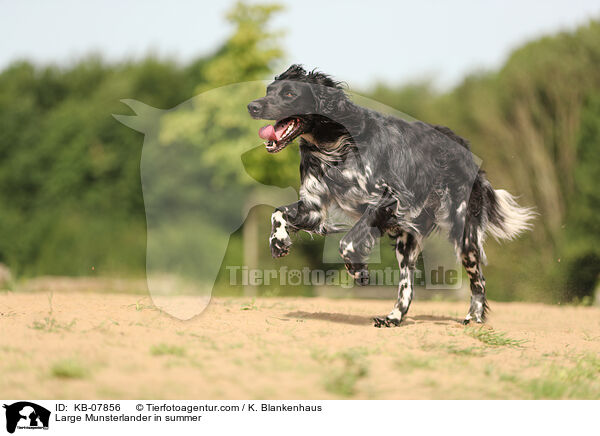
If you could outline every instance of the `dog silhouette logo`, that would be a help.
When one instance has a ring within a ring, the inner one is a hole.
[[[2,405],[6,410],[6,429],[10,434],[14,433],[16,429],[42,429],[47,430],[49,426],[50,414],[52,413],[47,409],[34,403],[25,401],[21,401],[8,405]]]
[[[208,90],[170,109],[158,109],[136,100],[128,99],[121,100],[135,115],[112,114],[115,119],[130,128],[144,134],[140,160],[140,176],[147,224],[146,257],[146,276],[148,288],[153,304],[162,311],[181,320],[189,319],[200,314],[208,305],[220,272],[232,262],[258,263],[260,250],[270,252],[268,244],[255,245],[254,241],[259,239],[258,231],[249,230],[240,244],[229,237],[242,228],[251,208],[265,205],[274,208],[298,203],[301,195],[290,185],[292,178],[277,176],[282,167],[275,158],[265,162],[252,158],[254,150],[266,148],[255,133],[261,123],[248,116],[247,102],[265,93],[268,82],[256,81],[233,84]],[[460,260],[452,246],[428,243],[423,249],[424,281],[428,289],[461,289]],[[341,207],[334,207],[325,214],[313,209],[307,216],[310,220],[323,217],[319,230],[324,236],[323,264],[347,263],[339,254],[343,236],[353,227],[361,215],[350,215]],[[481,162],[465,146],[444,135],[433,127],[425,128],[437,132],[433,135],[443,142],[444,155],[461,156],[464,161],[476,160],[460,178],[449,175],[448,179],[461,188],[459,194],[451,198],[445,191],[435,195],[444,200],[466,205]],[[316,109],[318,115],[345,127],[351,137],[359,137],[358,127],[346,121],[345,112],[323,106]],[[341,185],[358,177],[362,183],[367,181],[350,171],[345,174],[335,165],[325,162],[319,179],[339,181]],[[355,103],[409,121],[414,119],[382,104],[348,91]],[[412,216],[424,207],[424,196],[420,205],[403,204],[404,215],[427,220],[428,213]],[[369,250],[368,262],[381,263],[379,237]],[[356,168],[363,167],[367,160],[366,151],[356,150],[350,159]],[[368,202],[375,204],[390,200],[374,189]],[[331,88],[311,84],[311,94],[325,94]],[[376,188],[396,198],[404,188],[399,185],[394,192],[391,188]],[[256,164],[261,161],[260,172],[247,171],[247,162]],[[293,108],[300,115],[313,115],[311,109]],[[362,270],[352,272],[364,283],[365,277]],[[278,135],[272,125],[263,136]],[[353,190],[346,194],[348,202],[354,204]],[[438,271],[452,271],[455,275],[442,274]],[[463,235],[457,223],[455,233]],[[428,186],[433,186],[436,181],[428,181]],[[380,230],[369,227],[374,234]],[[231,256],[226,262],[228,248]]]

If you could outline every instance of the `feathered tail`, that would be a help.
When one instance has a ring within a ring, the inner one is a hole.
[[[537,215],[533,208],[519,206],[515,198],[507,191],[502,189],[494,190],[488,182],[486,192],[488,203],[487,217],[488,219],[486,231],[497,239],[505,239],[512,240],[522,233],[532,228],[532,221]]]

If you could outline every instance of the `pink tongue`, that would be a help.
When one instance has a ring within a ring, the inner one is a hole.
[[[275,128],[271,125],[267,125],[259,129],[259,137],[266,140],[277,141],[277,137],[275,132]]]
[[[273,125],[269,125],[262,127],[259,131],[259,136],[263,139],[274,141],[279,141],[285,132],[290,123],[285,124],[281,125],[276,129]]]

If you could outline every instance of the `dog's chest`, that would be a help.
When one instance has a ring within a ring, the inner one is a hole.
[[[335,200],[341,208],[350,211],[358,208],[368,202],[370,197],[368,187],[368,182],[367,175],[361,172],[356,168],[352,167],[340,168],[340,169],[326,179],[328,183],[330,190],[333,194]]]
[[[348,161],[341,165],[332,165],[331,163],[319,161],[320,177],[311,178],[310,188],[316,191],[324,192],[328,194],[329,204],[340,208],[351,215],[362,215],[365,205],[372,203],[377,196],[375,193],[371,192],[372,188],[369,171],[360,171],[355,162]]]

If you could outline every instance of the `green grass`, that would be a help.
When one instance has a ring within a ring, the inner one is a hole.
[[[367,376],[368,372],[368,363],[366,359],[368,352],[365,348],[352,348],[339,352],[329,357],[320,355],[316,356],[316,360],[321,361],[329,360],[332,366],[339,365],[325,376],[324,387],[328,392],[345,397],[350,397],[356,394],[356,385],[359,380]]]
[[[310,354],[313,359],[320,363],[324,363],[329,361],[330,360],[330,356],[328,354],[324,349],[320,348],[315,348],[317,349],[312,349]]]
[[[418,357],[410,354],[406,354],[401,359],[394,361],[395,368],[399,370],[404,373],[406,372],[410,372],[416,369],[433,369],[435,365],[434,364],[434,359],[428,358]]]
[[[162,344],[153,345],[150,349],[150,354],[156,356],[170,355],[175,356],[181,357],[185,355],[185,350],[183,347],[165,344],[161,343]]]
[[[128,307],[135,307],[136,312],[137,311],[150,310],[159,310],[152,304],[147,304],[142,301],[146,299],[144,298],[141,299],[139,299],[136,303],[128,305]]]
[[[529,393],[536,399],[600,399],[600,358],[594,355],[587,355],[579,357],[573,367],[567,367],[560,365],[552,364],[543,376],[520,383],[522,388]]]
[[[74,320],[67,324],[58,322],[53,316],[48,316],[43,318],[41,321],[37,320],[32,323],[31,328],[35,330],[50,332],[55,332],[63,330],[69,331],[75,325],[76,321]]]
[[[196,338],[204,345],[204,348],[213,350],[218,351],[222,350],[221,349],[218,344],[214,339],[208,336],[204,335],[200,335],[192,332],[193,333],[189,333],[189,336]]]
[[[424,343],[420,345],[421,350],[428,352],[431,351],[440,351],[449,354],[457,355],[462,356],[480,356],[484,355],[483,349],[480,347],[461,347],[455,344],[429,343]]]
[[[253,299],[249,302],[243,303],[240,308],[240,310],[258,310],[258,308],[255,304],[255,300]]]
[[[468,347],[464,348],[456,346],[457,345],[446,345],[445,350],[447,353],[462,356],[481,356],[485,353],[479,348],[477,347]]]
[[[507,373],[501,373],[499,376],[499,380],[505,382],[519,383],[517,382],[519,381],[518,377],[513,374]]]
[[[525,340],[518,340],[507,337],[505,333],[494,330],[490,328],[484,327],[475,328],[471,327],[465,327],[464,333],[480,341],[488,346],[495,347],[505,346],[518,348],[524,346],[522,345],[528,341]]]
[[[52,376],[59,378],[66,379],[81,379],[86,378],[89,374],[88,369],[76,360],[72,359],[63,359],[53,364],[51,368],[51,372]]]
[[[55,332],[63,330],[70,330],[75,324],[77,320],[73,320],[67,324],[58,322],[53,315],[53,293],[51,292],[48,296],[49,310],[48,315],[41,320],[37,320],[33,322],[30,328],[37,330],[48,332]]]

